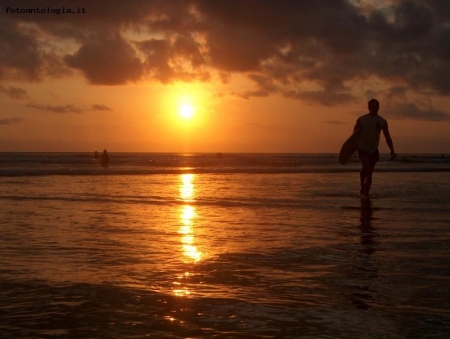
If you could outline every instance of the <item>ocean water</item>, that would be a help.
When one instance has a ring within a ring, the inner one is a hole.
[[[0,153],[0,338],[416,338],[450,338],[450,163],[439,155],[408,155],[391,162],[383,155],[374,175],[373,190],[369,199],[361,200],[356,194],[359,190],[358,161],[344,166],[338,164],[336,154],[151,154],[110,153],[111,166],[103,168],[86,153]]]

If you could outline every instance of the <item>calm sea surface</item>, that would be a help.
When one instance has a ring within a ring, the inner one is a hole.
[[[103,168],[87,153],[0,153],[0,338],[405,338],[450,338],[450,162],[440,156],[410,155],[391,162],[383,156],[375,172],[372,196],[367,200],[359,199],[359,164],[339,165],[335,155],[216,154],[111,154],[110,167]]]

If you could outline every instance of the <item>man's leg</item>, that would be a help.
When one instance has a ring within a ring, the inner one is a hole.
[[[376,164],[371,164],[369,163],[367,168],[366,169],[366,178],[364,184],[364,192],[361,194],[368,195],[371,188],[372,180],[372,176],[374,171],[375,165]]]
[[[364,185],[366,178],[366,169],[364,165],[362,165],[362,167],[360,171],[360,194],[364,194]]]
[[[371,164],[369,161],[369,157],[361,154],[360,156],[361,164],[362,162],[362,167],[360,173],[360,194],[364,195],[368,195],[371,187],[372,181],[372,175],[374,170],[375,164]]]

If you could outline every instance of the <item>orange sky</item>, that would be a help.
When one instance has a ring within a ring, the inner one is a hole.
[[[357,117],[367,112],[367,101],[374,96],[381,101],[380,115],[388,120],[397,153],[450,153],[449,77],[450,65],[450,6],[447,2],[410,0],[388,1],[328,1],[300,2],[295,0],[269,1],[216,1],[212,0],[172,1],[47,1],[40,11],[85,8],[86,13],[19,13],[36,8],[35,1],[3,1],[0,19],[0,151],[90,151],[106,149],[110,151],[187,152],[319,152],[336,153],[352,130]],[[186,120],[179,115],[181,104],[192,105],[194,112],[192,119]],[[382,139],[381,152],[389,151]]]

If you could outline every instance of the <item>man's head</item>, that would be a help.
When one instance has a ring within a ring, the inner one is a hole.
[[[368,107],[370,114],[376,115],[378,112],[379,108],[379,104],[378,100],[374,99],[371,99],[368,103]]]

